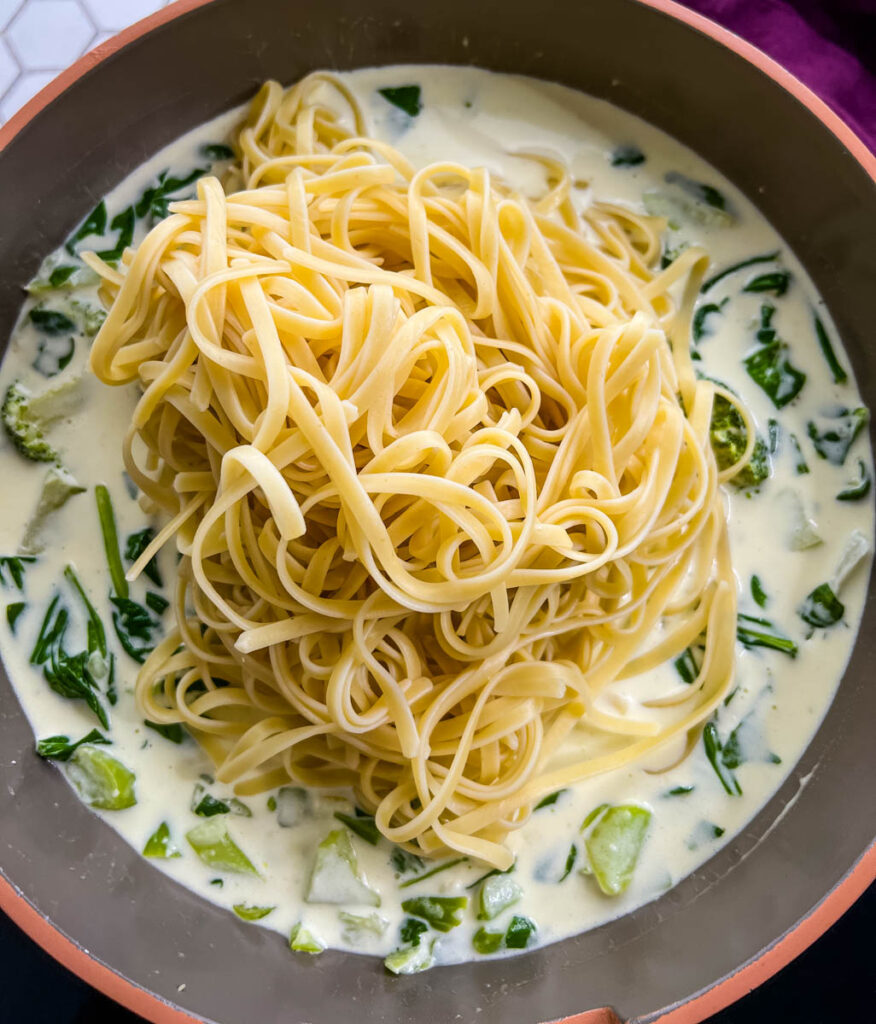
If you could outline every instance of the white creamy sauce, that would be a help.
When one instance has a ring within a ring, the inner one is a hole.
[[[583,207],[594,196],[641,208],[643,192],[668,193],[664,175],[675,171],[718,188],[737,215],[732,226],[706,226],[681,216],[668,241],[704,244],[711,255],[713,270],[780,248],[780,262],[744,270],[717,283],[704,301],[726,304],[707,322],[711,333],[699,343],[700,369],[741,393],[765,437],[772,417],[782,426],[771,478],[752,496],[728,487],[730,534],[742,613],[766,617],[800,646],[795,660],[777,651],[739,647],[734,697],[719,712],[717,727],[724,741],[739,724],[742,762],[734,773],[744,795],[727,795],[699,743],[691,756],[666,774],[648,774],[641,765],[588,781],[535,813],[510,839],[523,898],[486,927],[502,931],[514,913],[535,921],[541,944],[585,930],[651,900],[698,867],[747,823],[782,783],[810,740],[830,703],[853,644],[865,596],[868,562],[859,565],[840,589],[845,617],[831,628],[812,630],[797,614],[803,597],[833,576],[849,536],[856,529],[872,539],[873,497],[841,503],[833,497],[855,476],[859,459],[872,468],[865,431],[840,467],[818,456],[807,434],[807,421],[833,407],[860,405],[854,380],[835,386],[813,330],[813,308],[818,310],[844,367],[850,367],[828,316],[794,254],[745,197],[703,160],[656,129],[604,102],[552,85],[470,69],[392,67],[343,75],[364,106],[372,134],[390,141],[417,165],[445,159],[486,167],[532,196],[546,187],[541,166],[514,153],[536,150],[561,156],[581,183],[574,200]],[[260,877],[222,873],[201,862],[183,836],[204,819],[191,812],[192,791],[211,764],[192,739],[176,745],[143,725],[132,695],[138,665],[121,650],[112,629],[108,577],[93,490],[102,481],[112,493],[121,541],[148,524],[123,479],[121,444],[137,395],[129,388],[108,390],[86,373],[88,338],[77,336],[73,360],[51,383],[32,368],[41,335],[22,320],[0,371],[2,391],[17,377],[36,392],[57,381],[83,375],[81,408],[48,432],[67,469],[88,492],[75,496],[47,523],[45,551],[27,568],[23,595],[7,580],[3,601],[27,601],[13,637],[4,620],[0,632],[2,657],[38,739],[61,733],[77,739],[98,724],[84,703],[58,697],[28,660],[51,595],[60,589],[73,613],[69,650],[84,649],[84,619],[61,573],[72,563],[105,623],[117,660],[118,704],[111,709],[110,752],[136,774],[137,806],[101,814],[139,851],[163,821],[181,857],[153,861],[156,867],[224,908],[240,903],[275,908],[261,923],[287,934],[299,920],[326,945],[383,955],[399,945],[400,900],[419,895],[468,895],[463,924],[437,939],[436,962],[471,959],[477,889],[465,889],[487,869],[468,862],[401,890],[386,841],[375,847],[352,835],[361,868],[383,899],[377,912],[388,924],[382,936],[347,938],[338,909],[369,915],[373,908],[307,904],[304,898],[316,846],[338,823],[334,811],[354,813],[349,797],[312,792],[298,824],[281,828],[264,795],[243,799],[253,816],[226,815],[229,831],[260,872]],[[600,803],[641,803],[654,813],[632,884],[623,895],[609,899],[576,867],[563,882],[558,882],[585,815]],[[741,360],[752,350],[762,302],[775,304],[773,327],[790,345],[790,360],[808,379],[799,398],[780,411],[747,374]],[[48,467],[20,457],[4,435],[0,439],[0,554],[17,552]],[[233,112],[190,133],[141,167],[106,198],[111,220],[166,168],[182,173],[205,163],[200,146],[222,141],[238,116]],[[413,83],[422,86],[422,111],[413,119],[389,103],[376,90]],[[752,276],[779,268],[791,271],[790,288],[782,297],[741,292]],[[791,533],[800,506],[823,543],[794,551]],[[630,143],[647,155],[638,166],[611,166],[616,147]],[[750,578],[757,573],[770,600],[763,611],[751,599]],[[677,671],[668,664],[644,684],[665,690]],[[800,476],[788,432],[796,434],[811,472]],[[35,300],[47,309],[70,309],[58,292],[47,292]],[[173,574],[174,554],[164,551],[161,563],[166,591]],[[151,585],[141,577],[130,595],[140,602]],[[234,795],[218,785],[206,786],[217,799]],[[672,761],[672,751],[664,751],[651,766]],[[74,296],[94,301],[87,289]],[[612,699],[623,701],[623,684]]]

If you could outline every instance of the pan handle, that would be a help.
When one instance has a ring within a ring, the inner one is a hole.
[[[553,1024],[623,1024],[621,1019],[611,1007],[604,1007],[587,1011],[553,1022]]]

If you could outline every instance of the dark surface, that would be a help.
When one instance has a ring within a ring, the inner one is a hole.
[[[871,1020],[876,989],[872,961],[872,937],[876,921],[876,889],[875,885],[818,942],[772,979],[738,1003],[710,1019],[709,1024],[773,1024],[789,1022],[796,1024],[830,1024]],[[89,989],[87,985],[52,960],[6,918],[0,914],[0,976],[4,999],[0,1020],[33,1024],[137,1024],[143,1020]]]
[[[271,933],[239,922],[157,873],[74,798],[54,767],[34,762],[30,728],[0,673],[0,868],[51,921],[128,977],[227,1024],[288,1024],[290,1012],[315,1024],[443,1022],[522,1024],[611,1002],[629,1016],[655,1010],[721,978],[788,929],[834,886],[870,842],[876,817],[873,658],[876,641],[876,602],[870,597],[861,640],[825,724],[791,777],[758,817],[705,866],[654,903],[608,925],[525,957],[451,968],[414,978],[389,979],[375,963],[329,951],[309,961],[291,957]],[[220,0],[129,46],[75,84],[10,143],[0,162],[0,337],[8,332],[20,303],[19,285],[106,189],[164,142],[247,94],[259,78],[270,75],[289,80],[316,66],[424,60],[465,61],[557,79],[612,99],[677,135],[746,190],[797,251],[836,318],[869,406],[876,407],[876,350],[873,345],[876,203],[871,181],[815,117],[746,62],[682,25],[625,0],[591,0],[564,4],[564,19],[536,18],[529,2],[450,0],[374,0],[364,7],[360,0]],[[2,999],[26,986],[17,972],[0,997],[0,1020],[39,1021],[32,1002],[15,1014]],[[807,971],[794,990],[798,1005],[813,1006]],[[794,1020],[786,995],[776,1020]],[[844,988],[862,990],[863,972]],[[839,975],[833,967],[819,972],[832,983]],[[622,48],[604,41],[624,37]]]

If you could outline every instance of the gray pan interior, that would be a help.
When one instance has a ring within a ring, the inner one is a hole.
[[[470,63],[557,80],[611,100],[669,131],[710,160],[750,195],[788,240],[812,275],[841,330],[867,404],[875,409],[874,365],[876,194],[861,167],[814,115],[756,68],[699,32],[632,0],[573,0],[536,5],[518,0],[216,0],[138,39],[90,71],[24,128],[0,156],[0,335],[7,338],[21,301],[21,286],[96,200],[147,156],[185,130],[247,97],[265,76],[289,81],[314,68],[405,62]],[[409,978],[387,977],[376,960],[332,952],[313,959],[291,956],[278,935],[240,922],[161,875],[77,801],[56,769],[34,757],[32,733],[2,672],[0,678],[0,870],[56,927],[123,976],[198,1015],[227,1024],[315,1022],[535,1022],[609,1004],[626,1018],[650,1014],[710,985],[783,935],[844,876],[871,841],[876,814],[873,662],[876,607],[871,593],[860,639],[837,698],[820,732],[791,777],[756,820],[704,867],[650,906],[592,932],[514,959],[442,969]],[[791,798],[800,796],[773,828]]]

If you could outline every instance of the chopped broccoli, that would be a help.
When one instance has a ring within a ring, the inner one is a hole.
[[[724,470],[736,464],[742,456],[747,442],[747,434],[743,418],[735,406],[722,395],[715,394],[710,430],[712,447],[720,470]],[[741,489],[749,489],[759,486],[770,474],[770,466],[766,443],[758,436],[749,463],[729,482]]]
[[[32,417],[30,404],[33,397],[17,382],[13,382],[7,390],[0,412],[6,432],[15,447],[22,456],[31,460],[41,462],[59,462],[59,455],[44,437],[39,422]]]

